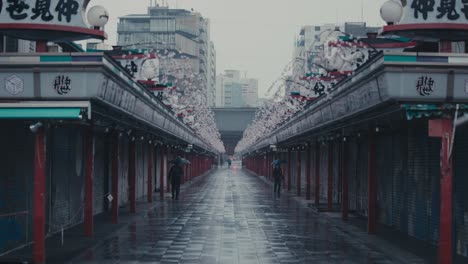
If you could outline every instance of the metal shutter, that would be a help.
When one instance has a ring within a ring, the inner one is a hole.
[[[321,149],[320,154],[320,203],[327,203],[328,187],[328,146],[323,144],[321,144],[320,149]]]
[[[84,194],[84,175],[85,171],[84,162],[84,152],[83,135],[82,130],[70,127],[56,127],[52,132],[50,157],[51,165],[51,194],[50,212],[51,216],[48,225],[48,229],[49,233],[55,233],[83,222]]]
[[[336,204],[341,203],[341,190],[342,190],[341,186],[341,182],[340,167],[339,169],[340,163],[340,146],[341,142],[337,141],[333,142],[333,194],[333,203]]]
[[[107,210],[108,206],[108,201],[107,196],[109,193],[109,164],[110,160],[109,157],[110,151],[108,141],[105,134],[99,133],[95,135],[95,142],[94,151],[95,155],[94,160],[94,214],[99,214]]]
[[[434,232],[430,227],[435,225],[430,223],[437,221],[432,219],[432,206],[431,202],[434,196],[433,189],[433,174],[430,174],[431,166],[434,162],[438,163],[439,159],[440,140],[428,137],[428,133],[427,122],[421,122],[412,127],[408,131],[408,178],[407,182],[409,192],[407,192],[408,200],[408,234],[424,241],[432,241]]]
[[[0,131],[0,145],[3,151],[0,152],[0,167],[2,168],[0,172],[0,253],[10,250],[26,243],[32,240],[32,216],[33,204],[32,206],[33,194],[34,154],[34,139],[32,133],[29,132],[27,125],[21,122],[3,122]]]
[[[464,126],[456,131],[456,138],[454,152],[454,189],[453,187],[454,195],[454,216],[453,223],[455,224],[454,231],[454,241],[457,241],[454,245],[457,249],[457,253],[464,256],[468,256],[468,182],[468,177],[467,173],[468,169],[468,126]]]
[[[376,139],[376,165],[377,171],[376,175],[377,179],[377,211],[378,215],[377,216],[378,222],[390,226],[394,226],[393,219],[394,221],[393,210],[393,171],[392,169],[394,165],[393,158],[393,136],[390,134],[377,134]]]
[[[358,138],[358,144],[357,169],[356,173],[357,185],[357,190],[356,192],[357,196],[356,213],[363,216],[368,216],[368,144],[369,146],[367,139],[362,138]]]
[[[129,148],[129,140],[125,137],[120,137],[119,148],[119,206],[125,205],[129,203],[129,189],[128,182]]]
[[[349,209],[351,211],[356,211],[358,207],[358,186],[357,171],[358,149],[357,138],[353,138],[349,139],[348,146],[348,150],[346,154],[345,152],[344,158],[347,159],[347,168],[345,168],[346,172],[348,175]]]

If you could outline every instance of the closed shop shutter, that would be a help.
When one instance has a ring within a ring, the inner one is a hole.
[[[322,144],[321,143],[320,164],[320,202],[323,203],[327,203],[328,185],[328,145]]]
[[[54,233],[81,223],[83,220],[84,196],[84,174],[85,170],[84,163],[84,155],[83,134],[82,130],[70,127],[57,127],[52,130],[50,159],[51,157],[51,184],[50,188],[51,192],[51,204],[50,213],[51,215],[48,228],[49,233]]]
[[[120,137],[119,152],[119,206],[125,205],[129,203],[129,190],[128,182],[129,148],[129,140],[125,137]]]
[[[392,134],[377,134],[376,139],[376,165],[377,171],[376,175],[377,179],[377,204],[378,222],[390,226],[394,226],[393,219],[394,221],[393,212],[393,150],[392,152],[393,144],[393,138]]]
[[[431,230],[436,226],[433,223],[437,222],[437,217],[435,213],[432,219],[433,213],[432,202],[433,196],[438,196],[432,192],[437,188],[433,188],[433,179],[435,175],[429,171],[435,168],[434,163],[439,163],[439,158],[440,140],[428,137],[427,122],[421,122],[412,127],[408,131],[408,178],[407,182],[409,192],[407,192],[408,202],[408,234],[418,239],[426,241],[433,241],[435,230]]]
[[[337,204],[341,202],[341,188],[340,165],[340,143],[342,142],[336,141],[333,144],[333,152],[334,150],[333,157],[333,203]]]
[[[108,147],[108,140],[105,134],[97,133],[95,136],[95,147],[94,170],[94,214],[99,214],[107,210],[109,205],[107,197],[109,193],[109,163],[110,151]]]
[[[345,155],[345,159],[347,159],[347,163],[346,172],[348,177],[349,205],[349,211],[356,211],[358,207],[358,187],[357,170],[358,146],[356,137],[351,139],[349,139],[347,151]]]
[[[454,194],[454,219],[453,219],[455,234],[454,233],[456,244],[453,245],[457,248],[457,253],[464,256],[468,256],[468,173],[468,126],[464,126],[456,131],[456,138],[454,152]]]
[[[144,196],[144,189],[145,175],[146,175],[144,167],[145,165],[145,161],[144,144],[140,141],[136,143],[136,198],[138,199]]]
[[[33,189],[34,159],[34,139],[33,134],[29,132],[27,125],[22,122],[3,122],[0,131],[0,146],[2,146],[0,156],[0,253],[11,250],[32,240],[32,223],[31,219],[32,215]]]
[[[296,184],[297,180],[297,162],[298,152],[296,151],[292,151],[291,154],[291,192],[295,193],[297,186]]]
[[[363,216],[367,216],[368,214],[368,154],[368,143],[367,138],[361,138],[363,137],[359,138],[357,143],[358,145],[357,170],[356,174],[357,182],[357,193],[356,191],[357,196],[356,213]]]
[[[316,175],[315,174],[316,170],[315,165],[316,167],[316,145],[318,143],[311,145],[311,160],[309,161],[311,164],[311,199],[314,200],[315,194],[315,179]]]
[[[310,162],[308,161],[307,160],[307,149],[304,150],[300,152],[301,164],[301,194],[304,198],[306,194],[307,178],[306,172],[307,162]]]
[[[408,143],[407,128],[403,128],[394,134],[394,143],[392,148],[393,156],[393,196],[394,204],[393,213],[394,217],[393,222],[396,228],[404,233],[408,233],[408,212],[407,203],[408,185],[407,183],[408,179],[407,174],[408,176]]]

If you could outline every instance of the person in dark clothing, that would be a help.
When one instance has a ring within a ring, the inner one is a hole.
[[[231,159],[229,159],[227,160],[228,166],[228,168],[230,168],[232,163]]]
[[[172,188],[172,199],[174,199],[178,200],[179,195],[180,191],[181,180],[183,176],[183,169],[181,163],[182,162],[175,162],[173,166],[171,168],[168,175],[171,183]]]
[[[280,197],[281,193],[281,186],[283,179],[283,175],[281,167],[275,165],[273,170],[274,184],[274,191],[275,197],[278,196],[278,198]]]

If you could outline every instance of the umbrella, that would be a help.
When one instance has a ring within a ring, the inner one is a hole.
[[[284,163],[285,164],[288,162],[285,160],[281,160],[277,159],[273,161],[272,164],[274,166],[278,166],[276,167],[282,166],[280,165]]]
[[[172,164],[177,164],[181,165],[190,164],[190,161],[184,158],[179,157],[169,162]]]

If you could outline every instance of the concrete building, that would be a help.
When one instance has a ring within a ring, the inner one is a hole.
[[[172,9],[167,6],[162,6],[152,3],[148,10],[148,14],[133,14],[121,17],[118,26],[118,46],[134,48],[142,48],[156,50],[168,50],[175,51],[178,57],[190,58],[193,71],[200,74],[204,84],[210,92],[214,90],[213,76],[210,76],[216,67],[215,62],[214,45],[210,40],[210,21],[204,18],[198,13],[182,9]]]
[[[213,42],[211,40],[210,45],[209,59],[208,78],[208,105],[212,107],[216,105],[216,52],[215,47]]]
[[[226,70],[224,74],[218,75],[216,79],[216,107],[232,107],[236,108],[245,107],[256,107],[258,104],[258,80],[246,77],[242,78],[240,71],[236,70]]]

